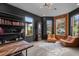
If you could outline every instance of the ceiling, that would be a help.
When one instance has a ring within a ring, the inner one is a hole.
[[[78,5],[75,3],[52,3],[51,8],[52,9],[45,8],[47,7],[43,8],[39,8],[41,7],[45,4],[43,3],[9,3],[9,4],[24,10],[30,12],[34,14],[42,17],[43,16],[55,16],[64,14],[68,13],[77,8],[78,8]]]

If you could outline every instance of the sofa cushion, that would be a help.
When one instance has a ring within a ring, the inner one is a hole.
[[[71,41],[73,39],[72,36],[68,36],[68,39],[66,40]]]

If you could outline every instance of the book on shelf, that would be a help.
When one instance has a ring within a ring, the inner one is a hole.
[[[1,17],[0,20],[0,25],[2,22],[1,21]]]
[[[1,23],[4,24],[5,23],[3,18],[2,20],[1,18]]]
[[[11,21],[8,19],[4,18],[0,18],[0,24],[7,25],[18,26],[24,26],[25,23],[24,22],[16,21]]]

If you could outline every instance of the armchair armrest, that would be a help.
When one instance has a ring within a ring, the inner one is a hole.
[[[69,40],[60,39],[60,41],[66,43],[71,43],[69,44],[73,43],[74,40],[68,41]]]

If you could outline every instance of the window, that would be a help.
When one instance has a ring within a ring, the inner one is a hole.
[[[66,23],[65,24],[66,20],[65,18],[59,18],[61,19],[56,19],[56,24],[55,22],[56,26],[56,35],[65,35],[65,34],[66,30],[65,32],[66,25],[65,27]]]
[[[25,17],[26,24],[25,25],[25,36],[32,36],[33,34],[33,18],[29,17]]]
[[[47,20],[47,34],[52,34],[52,20]]]
[[[79,14],[76,15],[71,18],[71,24],[72,32],[72,36],[78,36],[79,34]]]

